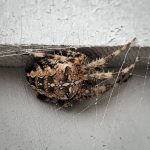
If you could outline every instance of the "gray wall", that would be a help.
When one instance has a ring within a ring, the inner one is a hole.
[[[138,38],[138,44],[143,45],[150,46],[150,26],[148,25],[150,22],[149,16],[150,16],[150,0],[84,0],[21,0],[0,0],[0,43],[15,44],[13,43],[22,44],[29,44],[33,43],[38,44],[47,44],[51,45],[54,44],[58,45],[62,44],[69,45],[67,44],[80,45],[118,45],[125,43],[129,38],[136,37]]]
[[[66,150],[74,150],[85,149],[89,150],[94,149],[123,150],[127,149],[128,150],[149,150],[150,146],[150,104],[149,96],[150,96],[150,74],[149,70],[144,69],[144,71],[139,70],[135,70],[133,78],[127,82],[115,88],[113,93],[111,89],[107,94],[90,100],[84,101],[75,106],[70,110],[65,110],[55,106],[41,102],[36,98],[35,94],[28,85],[25,80],[23,69],[7,68],[1,68],[0,83],[0,150],[24,150],[28,149],[37,150],[57,150],[61,149]],[[110,96],[112,92],[114,96]]]

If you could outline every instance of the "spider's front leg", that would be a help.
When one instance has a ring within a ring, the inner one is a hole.
[[[86,65],[86,66],[88,69],[92,69],[100,67],[102,67],[108,63],[115,57],[119,55],[127,49],[129,49],[134,41],[137,39],[135,38],[133,39],[125,45],[122,47],[116,50],[107,56],[103,58],[101,58],[97,60],[93,61]]]

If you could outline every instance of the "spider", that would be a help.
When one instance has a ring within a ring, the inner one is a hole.
[[[109,82],[104,82],[115,78],[118,75],[117,83],[126,82],[131,75],[131,72],[135,66],[135,63],[128,66],[122,69],[117,72],[111,72],[107,70],[104,66],[110,62],[115,57],[121,54],[125,50],[130,48],[132,43],[135,41],[135,38],[129,42],[125,45],[106,56],[92,61],[88,62],[88,57],[84,54],[75,50],[75,49],[70,48],[65,51],[60,52],[56,52],[53,54],[49,51],[44,52],[42,51],[33,52],[32,55],[34,56],[35,60],[33,64],[26,68],[26,76],[27,80],[30,85],[36,92],[39,99],[44,100],[48,102],[52,102],[63,107],[71,107],[74,101],[78,101],[90,97],[97,96],[103,94],[114,86]]]

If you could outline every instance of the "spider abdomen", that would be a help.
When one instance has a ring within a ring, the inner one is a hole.
[[[77,95],[77,92],[78,94],[80,90],[82,85],[82,80],[81,80],[84,73],[83,69],[81,69],[81,66],[73,65],[75,64],[70,61],[66,62],[54,62],[54,60],[52,59],[43,58],[35,62],[30,69],[27,69],[26,74],[27,79],[30,85],[37,93],[45,96],[50,99],[56,100],[56,101],[60,100],[64,101],[68,101]]]

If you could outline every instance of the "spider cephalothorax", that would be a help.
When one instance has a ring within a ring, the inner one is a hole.
[[[84,98],[102,94],[109,90],[113,85],[103,81],[109,80],[115,77],[119,72],[118,81],[126,81],[129,76],[132,69],[134,68],[135,64],[131,64],[131,65],[115,73],[107,71],[105,72],[102,68],[110,61],[115,57],[125,50],[129,48],[131,44],[134,40],[132,41],[105,57],[100,58],[91,62],[87,62],[87,57],[85,54],[78,52],[74,49],[67,49],[65,52],[52,54],[49,52],[34,52],[33,54],[35,58],[37,58],[35,62],[33,63],[31,67],[26,70],[26,76],[28,81],[31,86],[37,93],[39,98],[43,99],[47,98],[48,101],[55,102],[66,107],[70,106],[74,100],[80,100]]]

